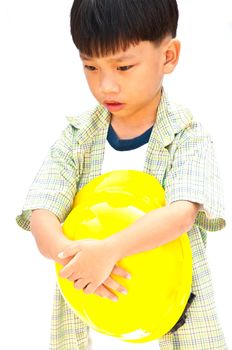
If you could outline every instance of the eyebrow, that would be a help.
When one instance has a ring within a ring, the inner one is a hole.
[[[129,59],[135,58],[135,56],[133,55],[131,55],[127,54],[129,55],[120,56],[106,60],[109,62],[121,62],[126,60]],[[80,53],[79,55],[82,60],[90,61],[95,59],[89,56],[84,55]]]

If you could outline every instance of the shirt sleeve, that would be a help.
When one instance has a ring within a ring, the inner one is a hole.
[[[191,126],[186,129],[179,138],[179,142],[175,151],[171,168],[166,177],[165,182],[165,196],[167,204],[179,200],[185,200],[202,204],[195,221],[195,224],[208,231],[217,231],[225,228],[224,197],[223,187],[219,172],[217,161],[215,155],[213,142],[210,137],[203,129],[200,123],[194,121]]]
[[[78,177],[78,168],[73,156],[73,127],[69,124],[62,133],[58,140],[52,145],[45,159],[29,189],[21,214],[16,217],[17,224],[24,229],[30,231],[30,218],[32,209],[46,209],[54,213],[62,223],[72,208],[73,200],[76,192]]]

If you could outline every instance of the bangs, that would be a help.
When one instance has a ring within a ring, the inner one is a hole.
[[[125,51],[131,44],[135,45],[142,41],[147,40],[157,42],[161,41],[169,32],[174,37],[176,34],[176,30],[178,14],[177,6],[172,5],[176,3],[175,1],[149,0],[145,1],[141,0],[75,0],[72,7],[70,16],[71,24],[71,33],[74,43],[81,53],[91,57],[97,57],[106,56],[110,54],[114,54],[120,50]]]

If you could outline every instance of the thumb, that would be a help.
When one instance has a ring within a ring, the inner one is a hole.
[[[81,251],[81,248],[76,244],[74,245],[73,245],[69,247],[67,247],[57,255],[59,259],[64,259],[68,257],[73,256],[77,253]]]

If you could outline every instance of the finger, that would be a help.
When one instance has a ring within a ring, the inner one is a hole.
[[[74,257],[68,257],[68,258],[60,260],[59,262],[63,267],[67,265],[72,259]]]
[[[73,245],[67,247],[61,252],[57,255],[59,259],[64,259],[70,256],[76,255],[77,253],[81,251],[81,249],[78,245],[78,243],[74,244],[71,244]]]
[[[74,282],[80,279],[82,277],[78,276],[78,274],[76,272],[76,271],[70,275],[67,279],[70,281],[73,281]]]
[[[131,277],[130,273],[119,266],[117,265],[115,265],[111,273],[118,275],[127,279],[130,279]]]
[[[118,283],[118,282],[113,279],[110,276],[106,279],[108,280],[105,280],[103,284],[108,287],[123,294],[127,294],[128,293],[126,288]]]
[[[93,294],[96,290],[98,286],[96,284],[92,283],[88,283],[83,290],[84,293],[87,294]]]
[[[101,297],[108,298],[110,300],[114,301],[118,301],[118,297],[112,292],[106,288],[102,283],[96,290],[94,294],[95,294]]]
[[[80,290],[84,288],[88,285],[89,281],[88,280],[83,278],[80,278],[74,282],[74,285],[75,289]]]
[[[69,263],[65,265],[65,266],[59,273],[60,277],[65,278],[70,278],[73,273],[73,269],[75,262],[76,264],[77,259],[77,255],[73,257]],[[75,271],[76,273],[78,272],[76,271]]]
[[[86,278],[86,275],[82,273],[78,270],[78,266],[76,265],[75,264],[72,268],[72,269],[68,278],[67,279],[74,282],[74,281],[78,281],[77,280]]]

